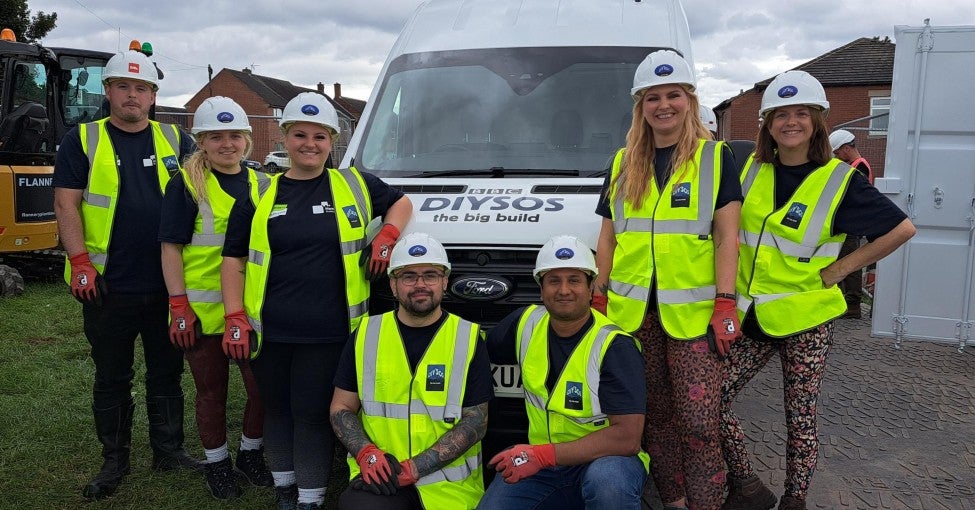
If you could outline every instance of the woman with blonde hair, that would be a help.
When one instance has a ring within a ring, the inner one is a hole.
[[[603,217],[596,258],[599,269],[593,305],[641,342],[645,365],[647,400],[643,446],[652,458],[651,471],[666,509],[690,508],[712,510],[719,508],[724,497],[725,471],[720,449],[719,420],[720,389],[724,376],[723,358],[738,334],[734,289],[737,260],[737,235],[741,195],[730,149],[721,142],[715,142],[701,121],[693,71],[685,59],[671,50],[652,52],[636,70],[632,92],[635,102],[626,147],[617,153],[596,213]]]
[[[260,180],[266,181],[267,177],[241,165],[252,148],[251,128],[244,110],[231,99],[219,96],[206,99],[195,111],[192,131],[199,149],[184,162],[181,172],[170,180],[163,201],[159,239],[162,245],[162,271],[170,296],[170,339],[174,346],[184,351],[196,385],[196,420],[207,460],[205,467],[207,487],[216,499],[238,498],[241,493],[228,450],[226,408],[230,365],[223,352],[224,314],[220,282],[223,242],[230,212],[235,202],[256,200]],[[263,454],[263,406],[249,363],[244,361],[238,364],[247,395],[236,467],[253,485],[270,486],[272,482]]]

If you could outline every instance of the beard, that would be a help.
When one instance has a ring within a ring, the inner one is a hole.
[[[419,318],[426,317],[430,315],[439,308],[442,298],[437,298],[432,291],[413,291],[408,294],[405,299],[399,299],[399,305],[411,315]]]

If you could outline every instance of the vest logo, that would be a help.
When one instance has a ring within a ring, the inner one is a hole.
[[[560,260],[568,260],[574,258],[574,251],[569,248],[560,248],[555,252],[555,257]]]
[[[797,230],[807,209],[807,205],[797,202],[793,202],[790,206],[788,211],[781,222],[782,226],[783,225]]]
[[[582,410],[583,406],[582,399],[583,385],[581,382],[567,381],[566,386],[564,407],[567,409],[576,410]]]
[[[361,220],[357,210],[354,205],[342,207],[342,210],[346,217],[349,222],[350,226],[354,228],[358,228],[362,226]],[[334,209],[331,211],[334,212]]]
[[[269,220],[281,216],[285,216],[287,213],[287,204],[274,204],[268,218]]]
[[[786,85],[778,90],[777,96],[784,99],[793,97],[798,94],[798,88],[792,85]]]
[[[654,70],[654,74],[658,76],[662,76],[663,77],[671,75],[675,71],[672,65],[666,64],[662,64],[657,66]]]
[[[690,207],[691,182],[683,182],[685,183],[675,184],[671,197],[671,207]]]
[[[165,167],[170,173],[174,173],[179,171],[179,165],[176,156],[167,156],[162,159],[162,162]]]
[[[312,212],[314,215],[330,213],[334,213],[335,211],[334,207],[327,201],[323,201],[318,204],[312,206]]]
[[[408,250],[408,254],[413,257],[421,257],[427,254],[427,248],[420,244],[411,246]]]
[[[306,104],[301,107],[300,111],[304,114],[310,116],[314,116],[319,114],[320,110],[314,105],[310,104]]]
[[[426,387],[426,391],[444,391],[445,387],[445,364],[438,364],[436,365],[428,365],[427,368]]]
[[[139,64],[134,62],[130,62],[129,64],[128,62],[128,71],[131,73],[139,74],[140,72],[140,66]]]
[[[217,121],[223,123],[228,123],[233,122],[234,118],[233,114],[229,112],[221,112],[216,116]]]

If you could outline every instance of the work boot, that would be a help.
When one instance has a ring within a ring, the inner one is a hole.
[[[322,508],[321,504],[317,503],[299,503],[297,506],[297,510],[321,510]]]
[[[243,492],[237,482],[237,478],[232,467],[229,457],[217,462],[206,463],[204,466],[207,487],[214,498],[223,500],[239,498]]]
[[[93,409],[96,431],[99,441],[103,444],[102,455],[104,460],[100,471],[83,489],[83,497],[90,499],[101,499],[112,495],[116,490],[130,470],[131,430],[134,402],[130,401],[107,409]]]
[[[274,485],[273,478],[266,464],[264,456],[264,448],[256,450],[239,450],[235,464],[237,471],[243,475],[251,485],[262,487],[271,487]]]
[[[764,484],[755,473],[740,480],[729,473],[728,478],[729,485],[729,493],[721,510],[770,510],[775,506],[777,498]]]
[[[851,302],[847,301],[847,310],[843,316],[845,318],[855,319],[859,319],[862,317],[862,313],[861,309],[860,302]]]
[[[275,486],[276,505],[277,510],[297,510],[298,489],[296,483],[288,486]]]
[[[166,471],[183,468],[202,472],[204,464],[187,453],[183,447],[184,437],[183,428],[184,402],[183,395],[172,397],[147,397],[147,412],[149,424],[149,439],[153,452],[152,469],[159,471]]]
[[[784,495],[779,502],[778,510],[806,510],[807,508],[804,499],[800,499],[790,496]]]

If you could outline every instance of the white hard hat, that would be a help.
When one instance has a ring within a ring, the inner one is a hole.
[[[703,105],[699,105],[699,109],[700,119],[704,125],[708,130],[713,132],[717,132],[717,121],[716,116],[713,110],[708,107]]]
[[[449,275],[451,267],[444,247],[436,240],[428,234],[420,232],[412,232],[401,237],[396,244],[390,257],[390,261],[387,272],[391,274],[396,270],[410,265],[423,264],[441,265]]]
[[[291,99],[284,108],[279,124],[282,128],[292,122],[310,122],[331,129],[337,136],[340,132],[337,112],[327,98],[321,94],[310,92],[303,92]]]
[[[109,59],[103,71],[102,76],[103,84],[107,84],[112,78],[124,78],[142,81],[150,84],[154,90],[158,90],[158,76],[156,68],[146,55],[138,51],[129,50],[127,51],[118,53]]]
[[[229,98],[221,96],[209,97],[201,103],[194,113],[193,122],[191,133],[195,135],[204,132],[229,130],[251,132],[252,128],[249,124],[247,115],[239,104]]]
[[[552,269],[565,268],[579,269],[594,277],[598,274],[598,272],[592,251],[586,244],[575,236],[565,235],[559,235],[552,238],[544,244],[538,253],[533,275],[538,283],[544,273]]]
[[[846,130],[840,129],[830,134],[829,141],[832,151],[834,152],[844,145],[854,141],[855,137],[852,133]]]
[[[636,101],[639,92],[650,87],[667,84],[683,84],[689,86],[692,91],[696,88],[696,79],[689,63],[679,54],[671,50],[659,50],[649,54],[636,69],[634,76],[631,94]]]
[[[767,113],[779,107],[795,105],[804,105],[813,106],[823,110],[824,116],[828,115],[829,105],[824,88],[818,80],[807,72],[799,70],[792,70],[781,73],[774,78],[763,93],[760,116],[764,117]]]

